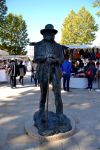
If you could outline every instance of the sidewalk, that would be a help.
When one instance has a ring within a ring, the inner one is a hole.
[[[28,73],[25,79],[25,85],[23,86],[17,85],[17,89],[11,89],[8,84],[1,84],[0,87],[0,150],[54,150],[100,150],[100,92],[93,91],[89,91],[85,89],[72,89],[71,88],[72,92],[68,93],[62,91],[62,97],[64,110],[64,114],[69,115],[71,115],[74,119],[76,123],[76,132],[72,137],[59,141],[55,142],[53,141],[51,142],[41,143],[25,134],[24,127],[26,120],[27,122],[30,117],[33,117],[34,112],[38,109],[39,105],[39,101],[40,95],[39,87],[33,87],[35,86],[31,83],[30,82],[30,78]],[[54,111],[55,111],[54,98],[53,93],[50,89],[50,93],[49,98],[50,96],[49,105],[49,110]]]

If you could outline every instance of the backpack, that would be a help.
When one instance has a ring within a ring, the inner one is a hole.
[[[87,75],[88,77],[92,77],[93,73],[91,68],[90,67],[87,71]]]

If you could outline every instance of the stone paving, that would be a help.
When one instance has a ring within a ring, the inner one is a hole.
[[[33,117],[34,112],[38,110],[39,104],[40,92],[39,87],[34,87],[34,83],[30,83],[30,78],[28,73],[25,79],[25,85],[23,86],[19,85],[18,84],[16,89],[11,89],[8,84],[0,84],[0,150],[54,150],[100,150],[100,92],[93,91],[89,91],[85,89],[70,89],[73,91],[69,93],[62,91],[62,97],[64,108],[64,114],[69,115],[71,115],[74,119],[76,123],[76,133],[71,137],[58,141],[50,141],[42,142],[30,137],[29,136],[25,134],[24,125],[25,127],[25,122],[29,120],[30,117]],[[50,88],[49,103],[49,110],[54,111],[55,111],[54,98],[52,90]]]

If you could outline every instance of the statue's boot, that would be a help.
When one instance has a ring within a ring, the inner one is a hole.
[[[46,121],[46,114],[44,113],[46,113],[44,108],[43,107],[39,109],[39,116],[42,123],[45,123]]]
[[[44,108],[40,108],[39,111],[39,115],[43,115],[45,111],[45,109]]]
[[[57,114],[58,122],[61,126],[62,125],[64,121],[64,116],[62,112],[61,114]]]

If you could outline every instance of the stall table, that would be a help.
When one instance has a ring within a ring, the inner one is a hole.
[[[88,87],[88,83],[87,78],[81,77],[71,77],[70,80],[70,88],[79,88],[84,89]],[[98,88],[98,83],[97,82],[93,82],[93,86],[94,90],[96,88]],[[63,79],[61,79],[61,86],[63,89]]]
[[[5,69],[0,69],[0,83],[3,82],[7,82],[7,77]]]

